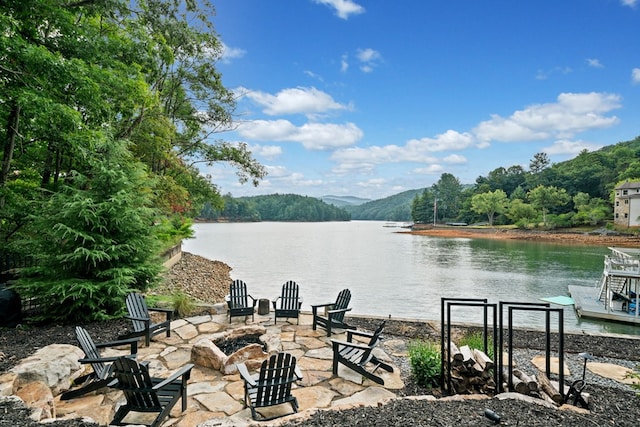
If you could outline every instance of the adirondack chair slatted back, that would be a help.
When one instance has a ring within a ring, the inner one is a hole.
[[[126,304],[129,315],[133,318],[132,321],[133,331],[138,332],[145,331],[146,327],[146,323],[142,320],[136,320],[139,319],[144,319],[142,318],[150,319],[149,312],[144,298],[141,294],[135,293],[129,293],[126,298]]]
[[[94,342],[87,331],[83,328],[79,326],[76,326],[75,331],[77,340],[81,348],[85,354],[85,359],[92,359],[96,361],[90,363],[97,378],[102,379],[106,378],[109,374],[109,366],[100,360],[101,356]]]
[[[299,285],[294,281],[288,281],[283,284],[281,294],[277,299],[273,301],[273,305],[275,313],[274,317],[277,324],[277,318],[295,318],[299,320],[299,314],[302,302],[302,300],[299,296]]]
[[[376,330],[374,332],[368,344],[369,347],[375,347],[378,343],[381,337],[381,335],[386,323],[386,320],[383,320]]]
[[[232,309],[241,308],[245,308],[249,306],[249,295],[247,290],[247,286],[245,282],[241,280],[235,280],[230,284],[229,303],[229,307]]]
[[[343,289],[338,295],[335,303],[331,309],[336,310],[340,310],[348,308],[351,297],[351,293],[349,289]],[[337,313],[332,318],[339,322],[344,322],[345,312]]]
[[[297,283],[293,281],[287,281],[282,288],[282,292],[280,300],[280,309],[285,310],[299,310],[299,287]]]
[[[296,358],[288,353],[279,353],[264,361],[261,366],[258,382],[259,386],[256,395],[255,406],[259,407],[275,405],[287,402],[291,397],[291,389],[293,382],[297,377],[295,373]]]
[[[131,411],[147,412],[161,411],[162,407],[157,394],[151,390],[153,385],[146,366],[140,364],[134,360],[125,358],[118,358],[114,363],[114,375],[118,382],[118,388],[124,393],[128,406]]]

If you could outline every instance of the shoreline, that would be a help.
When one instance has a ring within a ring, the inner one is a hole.
[[[633,234],[623,234],[619,233],[568,231],[558,230],[553,231],[491,228],[479,228],[444,226],[435,226],[437,227],[398,232],[410,234],[444,238],[461,238],[507,240],[535,241],[571,245],[640,247],[640,236]]]

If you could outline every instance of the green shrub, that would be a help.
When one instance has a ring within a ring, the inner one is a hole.
[[[194,309],[194,303],[192,299],[187,295],[183,293],[175,293],[172,297],[172,301],[174,312],[179,317],[185,317],[189,315]]]
[[[458,343],[458,347],[466,345],[473,349],[484,351],[484,345],[483,334],[479,331],[474,332],[470,332],[466,334],[460,339]],[[493,343],[491,338],[489,336],[487,344],[488,347],[486,353],[488,357],[494,360],[494,354]]]
[[[412,373],[418,384],[428,387],[438,386],[441,367],[441,352],[439,347],[431,342],[417,340],[409,342],[408,349]]]

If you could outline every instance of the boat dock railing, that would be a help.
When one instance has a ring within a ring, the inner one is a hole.
[[[604,267],[605,274],[612,275],[637,276],[640,276],[640,260],[631,258],[627,258],[610,256],[605,256]]]

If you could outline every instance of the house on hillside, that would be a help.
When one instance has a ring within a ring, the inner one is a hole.
[[[629,227],[636,227],[640,226],[640,181],[632,182],[627,181],[615,188],[614,217],[614,223],[617,225]]]

